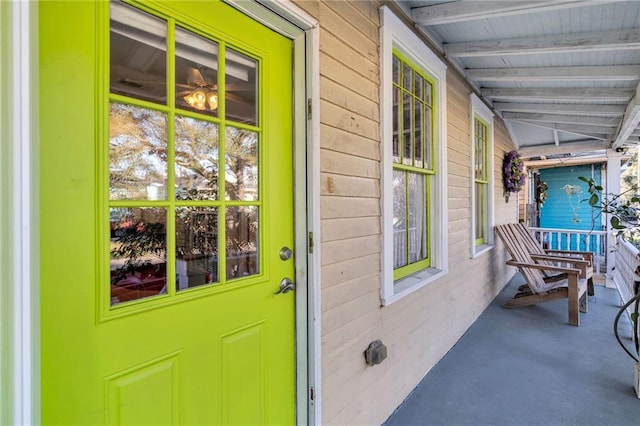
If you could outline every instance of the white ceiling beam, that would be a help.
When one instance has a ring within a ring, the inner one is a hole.
[[[505,111],[502,115],[503,119],[508,120],[545,122],[569,124],[579,124],[612,127],[617,127],[620,123],[620,117],[590,117],[582,115],[551,114],[547,113],[514,112]]]
[[[558,147],[552,144],[523,147],[519,148],[518,151],[523,158],[527,158],[545,155],[549,156],[552,155],[589,152],[607,149],[610,142],[604,141],[582,140],[584,141],[576,141],[568,143],[561,143]]]
[[[577,7],[581,7],[604,3],[608,1],[585,1],[563,0],[555,0],[553,1],[459,1],[415,8],[411,11],[413,19],[417,24],[426,25],[435,25],[462,22],[473,20],[547,11]]]
[[[618,102],[622,101],[627,102],[633,97],[634,93],[633,89],[607,88],[489,88],[481,90],[481,94],[486,98],[515,99],[562,100],[572,100],[588,102],[600,102],[604,101],[613,102]]]
[[[612,147],[614,149],[618,148],[625,144],[630,136],[631,136],[638,126],[640,122],[640,83],[636,88],[636,92],[634,97],[627,106],[625,112],[620,128],[614,139]]]
[[[604,140],[604,139],[615,134],[615,128],[597,126],[587,125],[558,124],[554,123],[538,122],[527,121],[509,120],[516,122],[537,127],[543,128],[586,136]]]
[[[572,157],[548,159],[543,155],[533,156],[531,157],[540,157],[540,160],[524,160],[525,166],[528,168],[542,169],[540,168],[552,168],[566,166],[572,166],[590,164],[607,162],[607,156],[603,153],[600,155],[595,156]]]
[[[489,82],[512,81],[524,82],[530,81],[631,81],[640,79],[640,66],[632,65],[622,65],[620,66],[585,66],[563,67],[541,67],[519,68],[488,68],[466,69],[465,74],[468,79]]]
[[[619,117],[624,114],[625,105],[604,105],[582,104],[562,104],[540,103],[528,103],[506,102],[494,102],[493,106],[495,110],[505,113],[506,111],[519,112],[544,113],[582,114],[593,116],[602,116]]]
[[[577,157],[570,157],[551,159],[545,159],[541,158],[540,160],[524,160],[526,167],[538,169],[563,167],[564,166],[569,166],[584,165],[600,163],[606,163],[608,159],[606,150],[596,150],[598,151],[588,152],[594,155],[588,155]],[[618,158],[622,161],[627,161],[632,157],[628,155],[624,154]],[[601,153],[600,151],[605,151]]]
[[[452,57],[473,57],[515,55],[549,53],[558,53],[607,50],[636,49],[640,48],[640,29],[618,31],[568,34],[495,40],[444,43],[443,47],[446,55]]]

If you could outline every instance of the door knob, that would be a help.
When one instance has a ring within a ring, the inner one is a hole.
[[[295,285],[291,280],[290,278],[286,277],[281,280],[279,291],[273,294],[285,294],[289,292],[290,291],[295,289]]]

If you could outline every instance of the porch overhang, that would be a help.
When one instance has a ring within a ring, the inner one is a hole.
[[[391,2],[413,23],[416,29],[471,85],[479,96],[504,119],[510,135],[522,157],[565,155],[610,149],[618,150],[640,144],[640,1],[589,0],[523,1],[516,2],[449,0],[396,0]]]

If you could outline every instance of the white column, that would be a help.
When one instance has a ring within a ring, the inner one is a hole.
[[[620,183],[621,181],[621,160],[622,152],[616,152],[616,150],[608,149],[607,152],[607,164],[606,175],[605,194],[619,194],[621,189]],[[607,247],[606,253],[607,273],[607,278],[612,278],[615,266],[615,257],[611,249],[616,243],[616,239],[610,223],[608,215],[606,215]],[[607,280],[608,282],[612,280]]]

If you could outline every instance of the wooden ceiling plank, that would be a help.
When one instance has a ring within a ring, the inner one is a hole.
[[[615,129],[610,127],[594,126],[595,125],[564,124],[541,122],[511,120],[519,123],[553,130],[588,136],[591,137],[596,137],[603,140],[611,136],[615,133]]]
[[[508,111],[515,112],[548,113],[581,114],[593,116],[621,117],[624,113],[625,105],[605,105],[583,104],[532,103],[522,102],[493,102],[493,108],[497,111],[504,112]]]
[[[570,100],[581,100],[587,102],[592,102],[609,101],[613,102],[620,101],[628,102],[632,97],[634,93],[633,89],[607,88],[507,88],[487,88],[480,91],[485,98],[496,98],[507,99],[511,98],[520,99]]]
[[[465,74],[468,79],[487,82],[514,81],[592,81],[596,80],[601,81],[632,81],[640,79],[640,66],[632,65],[622,65],[618,66],[584,66],[562,67],[541,67],[519,68],[496,68],[474,69],[466,69]]]
[[[583,115],[552,114],[548,113],[516,112],[506,111],[501,114],[504,120],[532,121],[571,124],[579,124],[612,127],[617,127],[620,123],[620,117],[604,117],[600,116],[594,117],[590,117]]]
[[[457,42],[443,44],[445,55],[452,57],[475,57],[554,53],[607,50],[640,49],[640,29],[626,30],[551,35],[547,36],[479,41]]]
[[[424,25],[436,25],[463,22],[480,19],[509,16],[578,7],[582,7],[605,3],[609,1],[590,1],[557,0],[553,1],[484,1],[480,2],[474,1],[460,1],[413,8],[412,17],[417,24]]]

